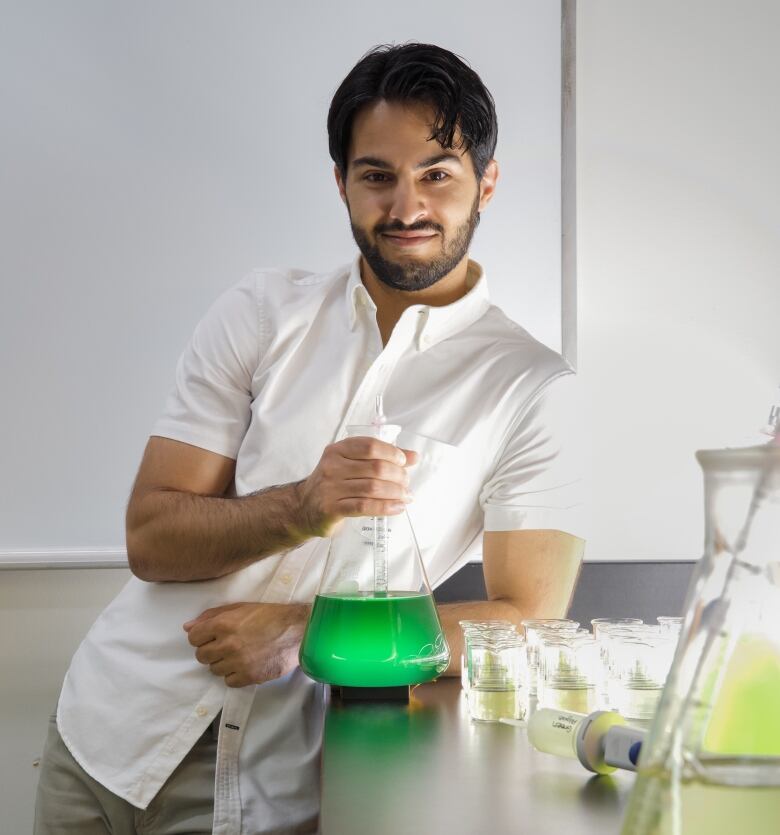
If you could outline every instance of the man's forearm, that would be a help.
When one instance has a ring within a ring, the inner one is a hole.
[[[248,496],[233,498],[213,497],[170,490],[151,490],[128,512],[127,541],[128,557],[132,571],[142,579],[152,581],[190,581],[216,578],[237,570],[265,557],[298,545],[311,536],[304,531],[298,483],[275,486]]]

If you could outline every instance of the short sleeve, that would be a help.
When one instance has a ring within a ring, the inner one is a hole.
[[[252,379],[259,362],[260,350],[260,315],[257,290],[257,278],[253,273],[221,295],[198,324],[177,365],[174,387],[167,400],[162,414],[154,426],[152,434],[185,442],[231,458],[235,459],[250,422],[252,395]]]
[[[556,378],[547,384],[520,417],[511,432],[492,474],[483,486],[480,495],[480,503],[484,512],[484,530],[489,531],[505,531],[525,529],[544,529],[559,530],[585,538],[582,499],[582,459],[579,432],[579,381],[573,372]]]

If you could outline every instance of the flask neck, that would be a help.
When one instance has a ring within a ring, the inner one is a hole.
[[[769,567],[777,558],[776,546],[780,539],[780,448],[769,445],[763,447],[699,452],[697,456],[704,471],[705,523],[705,554],[714,559],[722,557],[738,559],[739,563],[761,569]]]

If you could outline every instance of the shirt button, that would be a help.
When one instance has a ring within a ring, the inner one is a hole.
[[[208,712],[206,708],[202,706],[198,706],[200,707],[197,707],[195,712],[197,716],[202,717],[207,716]]]
[[[289,585],[292,581],[292,575],[288,573],[285,573],[280,576],[280,582],[285,585]]]

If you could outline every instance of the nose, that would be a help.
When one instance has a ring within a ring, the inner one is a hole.
[[[391,220],[397,220],[406,226],[410,225],[422,219],[426,216],[427,209],[423,197],[414,183],[404,182],[399,179],[392,191],[389,215]]]

